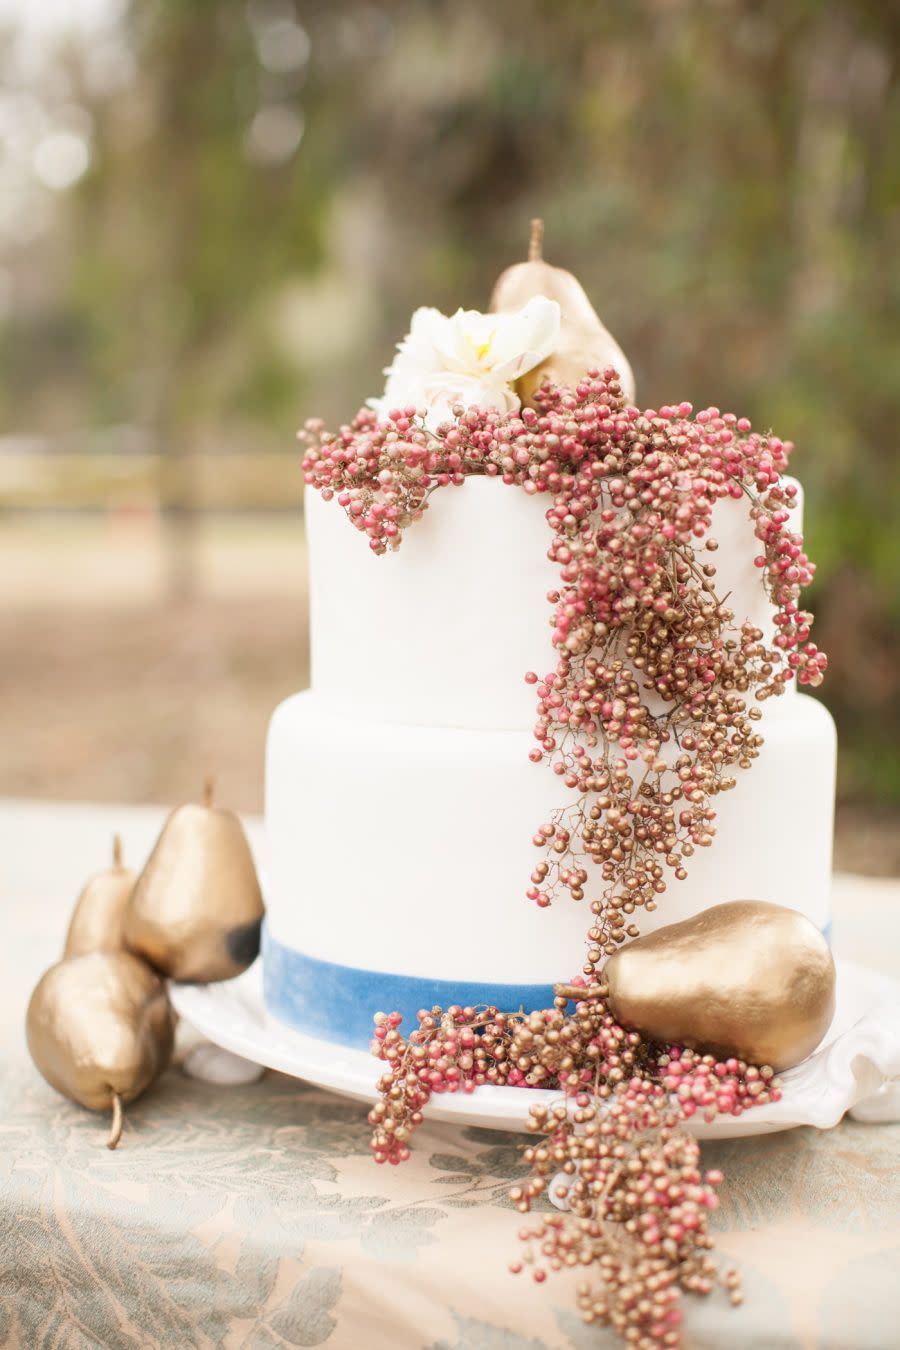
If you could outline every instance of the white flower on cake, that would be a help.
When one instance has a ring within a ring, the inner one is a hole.
[[[513,387],[514,382],[556,350],[560,329],[560,308],[557,302],[538,295],[516,312],[488,314],[460,309],[449,318],[434,308],[422,307],[413,314],[409,333],[399,345],[393,364],[385,370],[387,381],[383,398],[370,400],[370,406],[383,418],[393,409],[411,405],[426,409],[426,422],[431,429],[452,418],[453,405],[495,408],[507,413],[517,412],[521,402]]]

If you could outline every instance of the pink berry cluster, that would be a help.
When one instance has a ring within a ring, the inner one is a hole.
[[[469,1092],[483,1084],[559,1089],[560,1099],[552,1108],[542,1103],[531,1107],[529,1130],[545,1138],[524,1152],[533,1173],[527,1183],[512,1188],[511,1200],[523,1214],[553,1186],[552,1197],[566,1206],[520,1232],[525,1254],[510,1267],[517,1274],[527,1268],[540,1283],[552,1272],[577,1265],[600,1281],[599,1290],[586,1283],[579,1288],[579,1306],[586,1321],[612,1325],[630,1343],[641,1346],[679,1345],[680,1291],[708,1293],[718,1278],[707,1225],[721,1173],[700,1174],[698,1144],[680,1125],[700,1110],[707,1122],[724,1113],[733,1116],[781,1096],[773,1070],[673,1046],[657,1046],[618,1024],[608,1009],[605,986],[577,979],[557,988],[553,1008],[528,1014],[459,1006],[419,1011],[417,1028],[405,1039],[398,1014],[376,1014],[372,1051],[387,1066],[369,1120],[373,1127],[371,1147],[375,1161],[395,1165],[409,1158],[411,1138],[433,1093]],[[724,1279],[735,1303],[740,1300],[737,1276],[730,1272]]]
[[[822,678],[827,659],[809,639],[812,618],[798,600],[815,572],[789,517],[796,488],[781,479],[792,445],[754,432],[747,421],[711,408],[693,415],[689,403],[643,411],[627,405],[614,372],[593,371],[574,388],[546,387],[518,414],[462,407],[434,433],[425,427],[422,409],[396,408],[385,422],[366,409],[335,435],[313,421],[303,431],[305,481],[342,506],[377,554],[399,547],[404,530],[423,515],[432,492],[480,473],[548,499],[549,556],[559,567],[560,584],[550,595],[555,667],[543,675],[526,673],[536,692],[533,761],[549,760],[570,798],[533,836],[544,857],[533,870],[527,896],[543,908],[563,892],[580,902],[591,890],[586,973],[638,929],[632,917],[641,907],[652,912],[671,878],[684,880],[694,850],[711,845],[716,831],[715,797],[735,786],[734,770],[749,768],[762,746],[760,702],[782,693],[790,679],[815,686]],[[773,636],[737,619],[715,587],[713,511],[723,500],[745,501],[759,547],[757,558],[773,608]]]
[[[608,1009],[605,984],[586,986],[581,976],[570,984],[557,985],[554,1007],[529,1013],[501,1011],[494,1007],[452,1007],[419,1011],[418,1025],[407,1038],[400,1032],[401,1019],[398,1013],[376,1013],[371,1050],[388,1068],[378,1083],[380,1098],[368,1117],[373,1126],[372,1151],[376,1161],[397,1164],[409,1157],[409,1141],[432,1094],[469,1092],[485,1084],[556,1089],[570,1096],[588,1091],[600,1100],[611,1097],[638,1072],[670,1101],[680,1120],[701,1112],[707,1123],[724,1114],[737,1116],[753,1106],[780,1100],[780,1088],[772,1069],[675,1046],[661,1047],[622,1027]]]
[[[409,1158],[409,1139],[423,1118],[423,1110],[433,1094],[470,1092],[483,1083],[524,1085],[524,1077],[509,1060],[509,1048],[516,1015],[506,1014],[493,1007],[477,1008],[454,1005],[446,1009],[419,1010],[419,1026],[406,1041],[399,1030],[402,1019],[398,1013],[376,1013],[371,1051],[390,1067],[378,1083],[380,1098],[368,1116],[374,1128],[371,1147],[375,1161],[395,1165]]]
[[[655,1082],[633,1074],[608,1104],[582,1092],[572,1102],[532,1109],[529,1130],[545,1137],[524,1151],[533,1171],[527,1184],[512,1188],[511,1198],[523,1214],[548,1193],[561,1210],[539,1211],[531,1224],[519,1230],[524,1252],[509,1268],[516,1274],[528,1271],[539,1284],[551,1273],[571,1268],[583,1272],[575,1297],[585,1323],[611,1327],[625,1342],[642,1350],[681,1345],[682,1292],[705,1295],[722,1283],[734,1304],[742,1302],[739,1276],[732,1270],[721,1273],[710,1252],[709,1216],[718,1204],[716,1188],[724,1178],[719,1170],[701,1171],[698,1142],[678,1127],[678,1115]]]
[[[671,1045],[656,1061],[654,1075],[666,1091],[674,1095],[681,1117],[689,1118],[700,1112],[707,1124],[724,1115],[738,1116],[751,1106],[777,1102],[782,1094],[773,1070],[770,1066],[758,1067],[733,1057],[718,1061],[715,1056]]]

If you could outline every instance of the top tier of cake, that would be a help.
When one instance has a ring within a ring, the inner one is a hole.
[[[559,571],[545,555],[552,535],[544,517],[550,499],[483,477],[470,477],[462,486],[437,489],[422,519],[409,527],[397,552],[373,558],[364,536],[352,527],[341,508],[308,488],[305,498],[310,567],[312,687],[324,704],[374,722],[473,729],[526,730],[534,724],[534,689],[524,682],[525,671],[547,672],[556,664],[549,634],[552,609],[545,596],[559,585]],[[716,565],[715,587],[741,622],[749,620],[772,636],[771,609],[754,558],[759,551],[745,501],[724,500],[715,507],[711,532],[720,549],[706,556]],[[802,499],[798,491],[794,528],[802,530]]]

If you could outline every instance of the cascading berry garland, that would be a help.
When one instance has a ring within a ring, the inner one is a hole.
[[[512,1198],[525,1211],[556,1170],[570,1177],[566,1209],[522,1233],[546,1260],[530,1262],[536,1280],[566,1265],[592,1266],[602,1281],[600,1294],[583,1285],[578,1301],[586,1320],[610,1324],[637,1346],[678,1345],[679,1289],[708,1292],[715,1274],[706,1222],[716,1178],[699,1174],[697,1145],[677,1124],[700,1108],[707,1119],[778,1097],[771,1070],[648,1044],[616,1024],[605,1003],[601,964],[626,938],[638,936],[635,912],[654,910],[670,875],[682,881],[694,849],[713,843],[716,799],[760,753],[760,702],[782,693],[789,680],[820,684],[827,660],[809,639],[812,617],[798,603],[815,570],[789,523],[795,488],[781,479],[792,445],[754,432],[747,421],[711,408],[692,416],[690,404],[644,411],[626,404],[614,371],[593,371],[573,389],[549,387],[517,415],[461,407],[433,433],[415,407],[394,410],[385,422],[366,409],[335,435],[311,421],[303,433],[305,482],[339,503],[379,555],[400,545],[403,531],[423,515],[432,493],[479,473],[548,497],[549,557],[560,567],[560,587],[551,594],[555,670],[525,677],[537,690],[534,762],[549,761],[571,798],[533,836],[544,856],[532,872],[529,899],[544,908],[564,893],[581,902],[598,874],[582,975],[572,986],[558,986],[554,1009],[528,1015],[491,1009],[425,1010],[407,1042],[399,1033],[397,1014],[377,1016],[373,1050],[388,1066],[372,1116],[374,1158],[399,1163],[431,1092],[471,1090],[481,1083],[557,1087],[567,1096],[554,1113],[534,1108],[529,1128],[548,1137],[528,1152],[534,1179]],[[714,586],[716,541],[709,533],[716,504],[745,497],[759,547],[757,559],[773,609],[773,636],[736,618]],[[736,1275],[725,1280],[737,1302]]]
[[[377,1014],[374,1048],[388,1069],[380,1084],[381,1097],[370,1113],[375,1161],[397,1164],[409,1156],[409,1140],[432,1093],[471,1091],[483,1084],[556,1086],[565,1097],[555,1106],[533,1105],[527,1129],[546,1138],[524,1151],[533,1174],[527,1184],[513,1187],[510,1198],[523,1214],[547,1193],[567,1208],[540,1215],[519,1234],[525,1251],[509,1268],[515,1274],[527,1269],[540,1284],[549,1272],[578,1267],[600,1279],[598,1288],[585,1281],[578,1286],[578,1305],[586,1322],[610,1325],[636,1347],[679,1345],[680,1292],[709,1293],[717,1282],[725,1285],[733,1304],[742,1301],[737,1272],[720,1273],[708,1252],[712,1245],[708,1225],[722,1173],[699,1170],[699,1143],[679,1125],[699,1109],[707,1120],[780,1098],[780,1088],[771,1070],[672,1047],[654,1046],[617,1024],[605,1005],[605,987],[578,984],[557,987],[554,1009],[529,1014],[460,1007],[420,1012],[418,1028],[405,1041],[399,1031],[399,1014]]]

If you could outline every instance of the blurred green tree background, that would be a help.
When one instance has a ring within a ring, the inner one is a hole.
[[[813,598],[819,639],[833,661],[823,695],[840,722],[844,792],[900,800],[898,685],[900,597],[900,155],[900,10],[877,0],[497,0],[365,0],[132,0],[98,45],[71,43],[54,67],[61,82],[43,96],[67,126],[80,109],[91,163],[55,201],[52,230],[7,239],[4,248],[17,299],[0,328],[0,409],[6,427],[57,437],[77,428],[139,427],[162,452],[175,587],[190,587],[190,521],[205,505],[190,464],[198,452],[292,453],[295,428],[311,412],[338,420],[380,387],[382,369],[416,304],[484,306],[497,271],[522,254],[531,215],[545,216],[547,257],[574,270],[634,364],[640,403],[717,404],[797,442],[794,468],[806,487],[807,542],[820,567]]]

